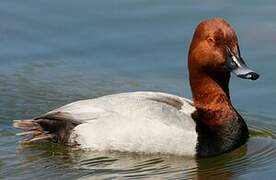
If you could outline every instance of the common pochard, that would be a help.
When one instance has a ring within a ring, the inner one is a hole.
[[[206,157],[221,154],[234,149],[246,143],[249,135],[246,123],[231,103],[228,86],[231,72],[244,79],[256,80],[259,75],[247,67],[240,54],[237,36],[232,27],[222,18],[212,18],[201,22],[196,28],[191,43],[188,56],[189,79],[192,91],[193,101],[174,95],[158,92],[133,92],[110,95],[92,99],[77,101],[59,108],[37,117],[26,120],[15,120],[13,126],[25,130],[18,135],[29,135],[30,139],[25,139],[23,143],[31,143],[47,140],[89,150],[104,151],[118,151],[152,153],[164,153],[188,156]]]

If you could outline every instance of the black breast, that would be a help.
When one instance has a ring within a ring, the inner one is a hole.
[[[200,121],[195,119],[196,125],[196,130],[198,134],[198,143],[196,149],[197,153],[197,157],[205,157],[217,155],[233,150],[237,148],[246,143],[247,140],[249,136],[248,133],[248,129],[246,124],[241,116],[237,113],[238,114],[237,118],[234,119],[225,123],[225,124],[217,126],[209,126]]]

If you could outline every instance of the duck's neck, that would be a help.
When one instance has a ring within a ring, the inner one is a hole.
[[[248,129],[243,119],[234,108],[231,103],[228,85],[230,77],[230,73],[226,73],[216,74],[216,76],[197,73],[194,74],[196,75],[190,74],[190,80],[193,97],[194,104],[197,110],[193,115],[193,117],[196,123],[196,128],[198,135],[197,155],[200,157],[216,155],[232,150],[240,146],[245,143],[248,137]]]
[[[192,90],[194,104],[197,110],[197,114],[200,118],[201,122],[207,125],[214,126],[221,125],[228,121],[232,120],[237,114],[231,104],[231,101],[229,95],[229,90],[228,86],[230,75],[229,73],[220,74],[214,77],[212,77],[209,75],[197,73],[196,77],[190,76],[190,82]]]

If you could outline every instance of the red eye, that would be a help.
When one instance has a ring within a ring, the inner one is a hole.
[[[209,43],[215,44],[215,39],[210,37],[208,37],[207,40]]]

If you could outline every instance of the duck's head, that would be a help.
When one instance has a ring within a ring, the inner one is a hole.
[[[194,33],[189,52],[189,66],[190,74],[193,73],[199,74],[203,73],[210,75],[210,76],[215,75],[219,76],[227,73],[232,72],[241,78],[254,80],[258,79],[259,75],[255,72],[247,67],[246,63],[241,56],[237,36],[234,30],[224,19],[220,18],[213,18],[201,22],[197,27]]]

